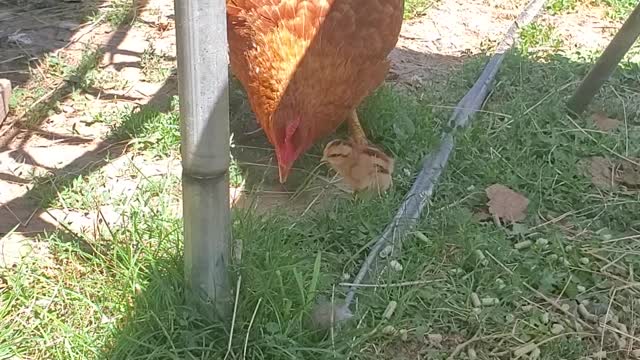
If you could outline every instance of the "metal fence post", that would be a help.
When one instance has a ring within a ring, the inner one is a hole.
[[[226,26],[226,0],[175,0],[177,51],[182,143],[184,242],[185,275],[187,283],[187,298],[189,302],[195,302],[206,309],[206,313],[225,319],[230,315],[232,300],[228,264],[230,252],[230,236],[231,232],[229,203],[228,170],[230,157],[229,148],[228,53]]]
[[[586,108],[605,82],[610,78],[620,62],[640,35],[640,4],[638,4],[604,51],[596,63],[585,78],[567,104],[568,109],[575,115],[580,115]]]

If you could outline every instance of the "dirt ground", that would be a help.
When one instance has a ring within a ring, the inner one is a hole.
[[[0,126],[0,237],[0,265],[13,265],[28,249],[45,251],[44,246],[29,240],[36,234],[64,226],[80,232],[90,231],[103,218],[116,223],[118,218],[106,209],[90,214],[61,209],[42,209],[31,195],[37,176],[76,174],[89,167],[102,166],[109,175],[106,184],[107,192],[130,188],[136,184],[116,176],[122,168],[133,162],[148,176],[180,172],[179,161],[152,161],[127,151],[127,144],[107,140],[108,126],[91,121],[92,114],[126,105],[141,105],[149,103],[162,108],[176,92],[175,75],[162,82],[153,82],[145,78],[140,65],[145,49],[151,47],[164,54],[166,61],[175,61],[175,45],[172,0],[153,0],[137,2],[134,20],[116,28],[98,18],[82,22],[82,15],[96,9],[106,9],[115,3],[90,4],[86,1],[67,0],[59,2],[43,1],[26,9],[22,2],[11,2],[0,11],[0,77],[11,79],[15,92],[39,86],[46,80],[48,68],[44,66],[43,57],[52,54],[64,58],[66,62],[79,64],[88,46],[103,49],[98,67],[117,74],[128,85],[122,89],[111,88],[103,83],[85,93],[81,99],[73,97],[69,86],[62,83],[33,99],[26,112],[44,103],[59,101],[60,105],[27,124],[27,114],[14,112]],[[410,87],[428,85],[455,75],[468,57],[484,52],[500,40],[523,6],[523,1],[476,0],[472,1],[451,0],[440,2],[420,18],[405,22],[396,50],[391,54],[392,66],[388,81]],[[600,16],[602,9],[591,9],[586,15],[543,16],[543,21],[554,25],[563,38],[564,46],[598,49],[606,45],[619,25]],[[279,203],[277,197],[270,206]]]

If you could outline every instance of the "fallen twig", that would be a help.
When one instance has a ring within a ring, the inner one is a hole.
[[[499,334],[484,336],[477,336],[477,334],[470,339],[456,346],[456,347],[452,352],[447,358],[447,360],[452,360],[464,349],[471,344],[475,342],[509,337],[512,335],[510,334]]]
[[[372,288],[384,288],[403,287],[416,286],[423,285],[444,280],[442,279],[435,280],[411,281],[399,283],[385,284],[372,284],[350,283],[340,283],[339,286],[347,287]]]

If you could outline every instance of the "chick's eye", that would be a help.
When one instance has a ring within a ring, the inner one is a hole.
[[[348,156],[347,154],[339,153],[334,153],[327,156],[330,158],[346,157],[345,158]]]
[[[386,168],[380,165],[376,164],[375,167],[376,167],[376,171],[379,173],[385,174],[389,174],[389,170]]]

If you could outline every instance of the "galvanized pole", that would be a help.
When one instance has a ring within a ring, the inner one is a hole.
[[[185,275],[187,283],[187,299],[214,317],[227,319],[231,312],[232,298],[228,268],[230,249],[230,221],[228,171],[230,155],[229,150],[228,55],[226,27],[226,9],[225,0],[175,0],[177,48],[182,143],[184,242]]]
[[[567,104],[568,109],[575,115],[581,114],[586,108],[605,82],[608,80],[620,62],[640,35],[640,3],[639,3],[609,44],[594,66],[583,81]]]

